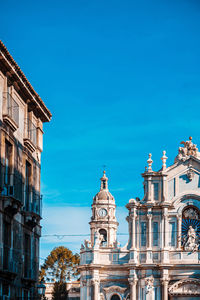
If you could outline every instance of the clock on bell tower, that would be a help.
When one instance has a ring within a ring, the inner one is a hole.
[[[93,199],[92,210],[92,215],[90,223],[91,241],[92,245],[94,245],[94,236],[97,231],[101,237],[101,242],[100,247],[113,247],[115,242],[116,242],[116,238],[118,223],[115,216],[115,211],[116,207],[114,198],[108,189],[108,179],[104,171],[101,179],[101,183],[100,190]]]

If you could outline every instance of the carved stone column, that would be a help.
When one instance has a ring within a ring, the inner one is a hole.
[[[93,300],[99,300],[99,280],[94,278],[92,279],[93,289]]]
[[[169,246],[168,248],[169,242],[169,230],[168,213],[168,209],[169,208],[165,207],[163,209],[163,215],[162,215],[164,226],[162,236],[164,240],[164,242],[162,261],[166,263],[169,261]]]
[[[169,238],[168,240],[169,236],[169,231],[168,216],[168,208],[164,208],[163,219],[164,217],[164,248],[168,248],[169,242]]]
[[[137,300],[137,280],[138,282],[137,278],[130,278],[128,279],[130,286],[130,300]]]
[[[175,216],[177,217],[177,249],[179,249],[180,251],[181,247],[181,230],[182,216],[180,215]]]
[[[136,211],[136,207],[133,207],[131,210],[131,214],[129,216],[130,232],[131,241],[130,258],[129,262],[132,263],[137,263],[137,256],[136,239],[136,220],[137,216]]]
[[[136,248],[136,241],[135,243],[136,239],[136,236],[135,223],[137,215],[136,214],[136,208],[133,208],[133,212],[131,216],[131,233],[132,237],[131,244],[131,248],[134,249]]]
[[[163,279],[162,281],[163,289],[162,296],[162,300],[168,300],[168,280],[167,279]]]

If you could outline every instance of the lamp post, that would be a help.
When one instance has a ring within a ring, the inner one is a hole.
[[[39,296],[39,299],[45,299],[45,293],[46,287],[43,282],[42,280],[38,285],[37,287],[37,291]]]

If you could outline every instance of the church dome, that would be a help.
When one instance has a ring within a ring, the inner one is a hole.
[[[94,200],[114,200],[114,198],[110,192],[108,191],[103,190],[101,191],[100,191],[96,194],[94,198],[96,199]]]

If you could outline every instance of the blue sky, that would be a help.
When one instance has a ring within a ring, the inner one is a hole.
[[[127,231],[125,217],[127,213],[124,206],[130,198],[143,195],[141,174],[144,170],[149,151],[153,156],[153,170],[161,167],[162,150],[167,150],[168,165],[172,163],[177,153],[179,142],[187,139],[191,134],[200,148],[199,120],[200,98],[200,5],[198,0],[182,0],[100,1],[59,0],[55,1],[5,1],[1,3],[0,37],[24,72],[35,89],[43,99],[53,115],[52,122],[44,125],[44,150],[42,160],[43,228],[43,234],[89,233],[90,206],[93,197],[99,188],[99,182],[104,164],[106,166],[110,189],[115,197],[120,221],[120,232]],[[53,237],[42,237],[41,242],[41,257],[45,257],[53,247],[62,244],[78,252],[83,238],[64,238],[60,240]]]

